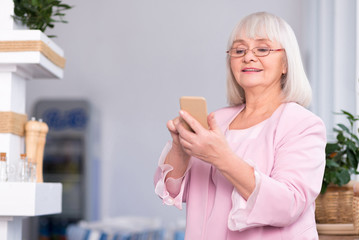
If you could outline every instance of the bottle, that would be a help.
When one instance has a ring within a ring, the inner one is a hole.
[[[26,151],[27,157],[29,162],[36,162],[37,148],[38,141],[40,132],[40,126],[38,120],[37,122],[33,116],[30,121],[28,121],[25,125],[25,139]]]
[[[7,168],[6,153],[2,153],[4,152],[0,153],[0,182],[7,182],[8,178]]]
[[[39,133],[37,145],[36,156],[36,161],[37,167],[36,165],[37,171],[37,182],[43,182],[43,161],[44,149],[46,141],[46,136],[49,130],[48,125],[41,119],[40,118],[38,123],[39,125]]]
[[[36,162],[30,162],[29,160],[28,165],[28,176],[29,182],[31,182],[36,183],[37,181],[37,166]]]
[[[16,172],[17,164],[14,163],[14,161],[8,162],[7,160],[7,181],[10,182],[16,182],[17,180]]]
[[[33,116],[31,120],[26,123],[25,128],[25,138],[26,152],[28,160],[29,172],[29,181],[32,182],[36,182],[36,163],[37,157],[36,159],[37,153],[37,147],[39,138],[40,130],[41,125],[40,127],[38,120],[37,122]]]
[[[20,156],[20,160],[18,164],[17,171],[17,180],[20,182],[28,182],[29,180],[29,172],[27,159],[26,154],[21,154]]]

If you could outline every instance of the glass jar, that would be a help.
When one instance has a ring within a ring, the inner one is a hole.
[[[35,182],[36,184],[37,180],[37,175],[36,162],[29,161],[28,164],[28,170],[29,178],[29,182]]]
[[[29,180],[29,172],[27,159],[26,154],[21,154],[20,157],[20,159],[18,163],[17,172],[17,181],[20,182],[28,182]]]
[[[8,178],[8,174],[7,163],[6,153],[2,153],[4,152],[0,153],[0,182],[7,182]]]

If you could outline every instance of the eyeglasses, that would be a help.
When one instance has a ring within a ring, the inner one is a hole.
[[[261,47],[259,47],[251,49],[252,53],[257,57],[263,57],[268,56],[271,51],[283,51],[286,49],[273,49]],[[225,53],[227,53],[232,57],[243,57],[247,54],[250,49],[238,48],[232,48]]]

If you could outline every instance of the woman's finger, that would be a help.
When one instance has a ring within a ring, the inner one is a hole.
[[[174,120],[170,120],[167,122],[167,126],[168,130],[174,133],[177,133],[178,134],[177,130],[175,126]]]
[[[181,145],[183,150],[189,155],[191,156],[192,154],[192,144],[187,141],[184,139],[180,137],[179,136],[179,141]]]
[[[184,138],[180,136],[179,135],[179,140],[182,146],[182,147],[187,148],[191,148],[192,144]]]
[[[186,140],[186,141],[191,143],[196,136],[196,134],[191,131],[187,130],[184,125],[180,122],[176,125],[177,132],[178,131],[179,136],[181,137]]]
[[[180,122],[180,117],[178,116],[172,120],[174,124],[174,125],[178,124],[179,120]]]
[[[195,133],[198,133],[204,130],[204,129],[200,123],[188,113],[186,111],[182,110],[180,111],[180,115],[184,121],[188,124]]]

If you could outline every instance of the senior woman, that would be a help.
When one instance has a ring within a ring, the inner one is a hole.
[[[270,13],[253,13],[240,21],[233,31],[229,40],[227,56],[228,73],[227,80],[229,106],[208,115],[209,130],[205,129],[186,112],[180,110],[180,117],[190,125],[194,132],[185,129],[179,118],[168,121],[167,126],[172,138],[163,151],[159,161],[159,166],[155,175],[155,192],[162,198],[164,203],[182,209],[182,202],[186,202],[187,214],[186,234],[185,238],[189,240],[202,240],[243,239],[247,240],[286,239],[318,239],[314,215],[315,209],[315,200],[320,191],[325,164],[325,156],[324,152],[326,141],[325,127],[320,119],[304,107],[310,103],[311,89],[302,64],[298,43],[291,27],[282,19]]]

